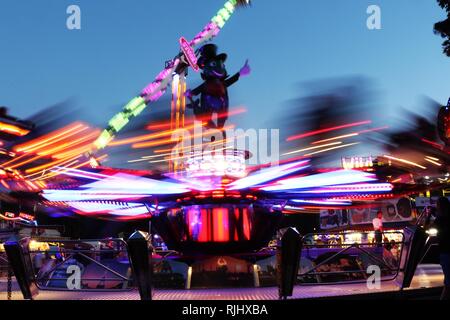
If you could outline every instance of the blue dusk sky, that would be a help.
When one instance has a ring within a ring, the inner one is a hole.
[[[444,18],[444,13],[433,0],[323,0],[286,0],[282,1],[254,0],[252,7],[237,12],[214,41],[222,52],[228,52],[227,68],[230,74],[237,72],[248,57],[253,73],[230,88],[231,104],[246,106],[249,112],[235,121],[241,127],[278,127],[270,121],[289,109],[289,102],[308,94],[303,85],[311,82],[357,76],[367,78],[379,96],[377,101],[387,116],[396,114],[400,107],[420,110],[421,97],[427,96],[441,103],[446,102],[450,93],[450,59],[442,54],[440,37],[433,34],[433,24]],[[14,0],[0,0],[0,105],[8,106],[12,115],[26,118],[47,107],[70,99],[89,116],[93,124],[102,126],[148,83],[179,50],[178,40],[181,35],[189,39],[196,35],[223,4],[225,0],[174,0],[170,1],[126,0],[42,0],[36,1]],[[370,30],[366,27],[367,7],[373,3],[381,7],[382,30]],[[81,7],[81,30],[66,29],[67,6],[75,4]],[[192,72],[188,80],[192,87],[200,82],[200,76]]]

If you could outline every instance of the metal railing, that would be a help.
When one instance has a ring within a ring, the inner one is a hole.
[[[390,281],[395,279],[398,275],[400,271],[400,261],[401,257],[404,253],[405,238],[403,232],[393,231],[381,233],[383,236],[394,235],[401,238],[401,241],[383,242],[379,243],[359,242],[327,243],[329,244],[309,243],[306,241],[318,236],[328,236],[330,233],[322,233],[308,234],[302,237],[302,248],[300,261],[304,265],[305,260],[311,263],[309,267],[300,267],[297,279],[300,285],[326,284],[347,283],[356,283],[365,282],[368,276],[367,267],[370,265],[378,266],[382,276],[380,281]],[[389,246],[399,246],[396,257],[386,248]],[[349,233],[333,233],[333,235],[344,238]],[[342,259],[347,260],[348,265],[340,265]],[[367,235],[371,232],[358,232],[363,235]],[[371,263],[363,262],[364,258],[368,259]],[[328,281],[333,277],[339,279],[334,281]],[[314,253],[317,255],[314,259]],[[333,265],[335,270],[331,266]]]
[[[128,257],[127,244],[121,239],[90,239],[88,240],[59,240],[51,241],[52,246],[44,250],[29,250],[28,254],[30,258],[34,272],[34,278],[37,286],[40,290],[83,291],[127,291],[132,289],[131,268]],[[108,246],[109,248],[103,249]]]

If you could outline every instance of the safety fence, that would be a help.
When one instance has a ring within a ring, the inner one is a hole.
[[[406,228],[404,232],[392,231],[383,233],[381,239],[374,240],[373,233],[368,232],[348,233],[315,233],[302,236],[290,228],[276,245],[243,257],[244,265],[238,259],[224,256],[205,261],[218,275],[223,276],[234,272],[233,280],[243,282],[234,275],[244,274],[249,280],[247,284],[256,286],[277,285],[280,289],[280,296],[287,297],[294,285],[341,284],[345,283],[364,282],[375,273],[382,282],[396,279],[402,274],[401,287],[408,287],[417,265],[428,251],[424,244],[428,237],[420,230]],[[201,274],[195,260],[181,263],[176,261],[177,251],[153,251],[147,234],[135,240],[131,238],[126,241],[119,239],[65,240],[40,241],[26,237],[15,243],[5,244],[6,253],[0,251],[0,264],[14,266],[6,269],[10,276],[12,268],[16,274],[20,274],[18,281],[25,298],[33,298],[33,284],[39,290],[88,291],[125,291],[137,287],[143,299],[151,299],[151,289],[158,281],[177,282],[179,288],[190,289],[194,273]],[[178,272],[186,275],[174,277]],[[158,274],[166,276],[158,278]],[[265,282],[268,277],[271,281]]]
[[[359,239],[354,241],[349,233],[338,233],[333,234],[330,240],[330,233],[320,233],[308,234],[302,237],[302,246],[299,265],[298,280],[299,285],[351,282],[363,282],[375,272],[379,273],[382,281],[387,281],[394,280],[397,276],[400,270],[400,259],[403,253],[405,241],[403,233],[398,231],[389,231],[381,234],[381,240],[378,242],[371,240],[374,232],[359,232],[355,233]]]
[[[45,242],[39,242],[34,240],[30,240],[28,245],[29,249],[28,253],[32,262],[34,276],[36,284],[40,290],[90,290],[94,291],[129,290],[132,288],[132,277],[131,266],[128,257],[127,243],[121,239],[93,239],[91,240],[68,240]]]

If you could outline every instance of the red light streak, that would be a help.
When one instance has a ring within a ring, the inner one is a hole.
[[[435,142],[428,140],[424,138],[421,139],[421,140],[426,143],[431,145],[436,148],[442,150],[443,148],[443,146]]]
[[[322,129],[309,132],[301,134],[288,137],[286,141],[291,141],[301,139],[306,137],[313,136],[319,134],[337,130],[363,125],[372,123],[372,121],[370,120],[365,120],[367,121],[362,121],[338,126]]]

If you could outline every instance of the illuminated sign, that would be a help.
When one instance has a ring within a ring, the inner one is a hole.
[[[5,216],[9,218],[15,218],[15,214],[10,212],[5,212]]]
[[[369,157],[343,157],[341,162],[344,169],[352,169],[369,168],[373,167],[373,160],[372,156],[367,156]]]
[[[20,213],[19,216],[21,218],[26,219],[24,220],[34,221],[34,216],[24,213]]]
[[[192,68],[198,73],[199,69],[197,62],[197,58],[195,53],[193,49],[190,45],[188,41],[183,37],[181,37],[179,41],[182,50],[187,61]]]

